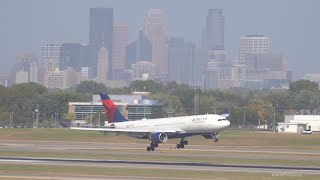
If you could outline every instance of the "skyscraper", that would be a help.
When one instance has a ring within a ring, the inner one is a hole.
[[[63,43],[61,46],[60,51],[59,62],[59,66],[60,70],[65,70],[69,67],[71,67],[79,71],[81,68],[86,66],[86,61],[88,57],[88,47],[85,45],[78,43]]]
[[[103,45],[103,43],[105,47],[109,53],[108,54],[109,65],[108,76],[109,79],[112,79],[112,60],[113,38],[113,8],[90,8],[89,39],[89,57],[87,65],[94,68],[95,69],[97,68],[98,54],[98,52]]]
[[[108,57],[109,57],[108,51],[105,47],[101,47],[103,48],[100,48],[98,55],[97,73],[97,80],[102,83],[106,83],[105,82],[108,78],[109,65],[109,61]]]
[[[200,77],[199,64],[199,60],[200,56],[199,49],[197,49],[193,43],[191,43],[185,42],[183,38],[171,38],[169,42],[169,68],[168,79],[171,81],[177,81],[178,83],[182,83],[192,85],[199,85]]]
[[[113,41],[112,60],[112,67],[113,73],[114,75],[116,71],[123,71],[125,68],[125,62],[126,58],[125,55],[126,47],[128,44],[128,34],[129,34],[128,30],[128,26],[123,24],[117,23],[113,25]]]
[[[214,50],[212,49],[219,50],[224,50],[224,21],[223,10],[221,9],[209,9],[208,11],[208,15],[206,18],[206,34],[205,34],[207,42],[207,46],[208,50]]]
[[[159,9],[150,9],[145,17],[144,22],[144,32],[147,38],[150,42],[152,49],[152,63],[156,65],[157,69],[159,70],[159,74],[160,78],[162,78],[167,75],[168,71],[168,57],[167,59],[168,52],[168,48],[166,42],[166,33],[165,22],[163,14],[161,10]]]
[[[214,50],[224,50],[224,29],[225,19],[223,15],[223,10],[221,9],[208,9],[208,14],[206,18],[206,26],[202,33],[201,52],[201,67],[202,71],[206,69],[208,61],[208,52]]]
[[[240,38],[240,61],[241,63],[245,63],[245,59],[246,59],[248,55],[257,54],[261,54],[268,53],[269,51],[269,38],[264,36],[265,35],[260,35],[254,34],[256,35],[249,35]]]
[[[138,42],[137,40],[129,44],[126,48],[126,69],[131,69],[132,64],[135,64],[137,62],[138,56],[138,50],[137,52],[138,46]]]
[[[150,42],[146,36],[144,31],[142,30],[139,31],[139,32],[138,47],[138,60],[141,61],[152,61],[152,47]]]

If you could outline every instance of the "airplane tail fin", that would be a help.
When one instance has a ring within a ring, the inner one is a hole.
[[[224,112],[221,116],[225,117],[226,118],[230,116],[229,111],[226,107],[224,110]]]
[[[114,104],[110,98],[106,93],[100,93],[101,100],[103,104],[104,110],[108,123],[121,122],[128,121],[120,112],[119,110]]]

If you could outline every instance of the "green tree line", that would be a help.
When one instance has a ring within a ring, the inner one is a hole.
[[[146,91],[151,92],[150,99],[157,99],[164,104],[163,116],[170,112],[174,116],[192,115],[196,112],[200,114],[212,113],[223,114],[226,108],[230,113],[230,120],[232,125],[256,125],[260,122],[262,124],[272,124],[275,112],[276,123],[284,120],[284,114],[291,113],[301,113],[302,110],[306,113],[312,113],[320,111],[319,106],[320,97],[318,84],[307,80],[302,80],[290,83],[288,90],[258,90],[253,91],[245,89],[237,88],[226,90],[197,90],[199,93],[199,98],[195,98],[195,89],[187,85],[172,82],[160,83],[149,80],[145,81],[133,81],[128,87],[120,88],[108,88],[103,84],[92,81],[83,81],[74,88],[65,90],[55,89],[48,89],[41,85],[34,83],[29,83],[19,84],[8,87],[0,86],[0,126],[27,127],[34,127],[35,111],[38,108],[40,122],[43,127],[52,127],[52,119],[55,114],[58,114],[60,118],[71,119],[75,116],[68,114],[68,102],[86,102],[91,101],[92,95],[102,92],[106,92],[110,94],[130,94],[134,91]],[[195,112],[195,103],[197,103],[199,110]]]

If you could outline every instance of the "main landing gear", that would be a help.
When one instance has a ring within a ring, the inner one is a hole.
[[[182,138],[179,144],[176,145],[176,148],[179,149],[181,148],[182,149],[186,146],[184,145],[188,145],[188,141],[186,140],[183,139],[185,138]]]
[[[219,140],[219,133],[214,133],[212,134],[211,134],[213,141],[214,142],[218,142]]]
[[[151,142],[150,144],[151,145],[147,147],[147,151],[149,152],[150,151],[154,151],[156,147],[157,148],[158,147],[158,143]]]

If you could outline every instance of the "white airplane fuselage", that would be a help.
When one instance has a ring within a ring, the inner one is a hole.
[[[133,130],[137,129],[142,130],[148,130],[151,132],[166,132],[166,130],[179,130],[179,134],[206,134],[217,133],[230,125],[230,122],[224,117],[220,115],[212,114],[208,114],[204,115],[185,116],[177,117],[164,118],[154,119],[147,119],[132,121],[119,122],[113,123],[109,123],[104,126],[107,128]],[[132,132],[130,136],[136,137]]]

